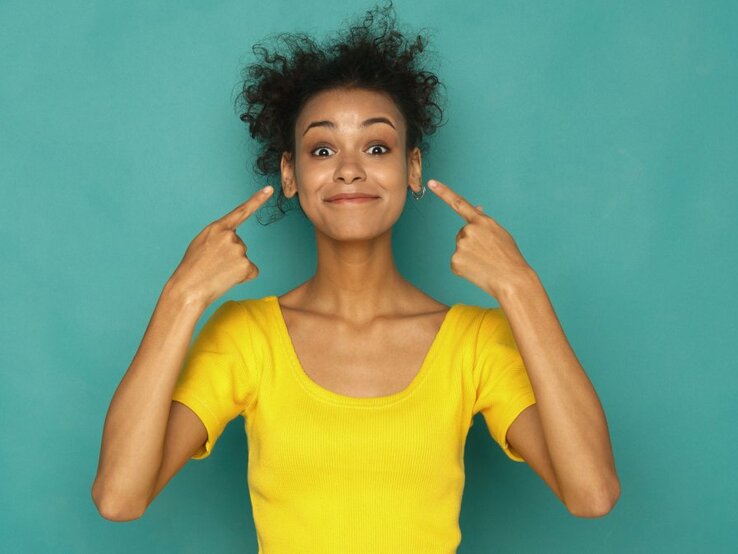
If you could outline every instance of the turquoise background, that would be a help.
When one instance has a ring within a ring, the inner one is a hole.
[[[461,554],[497,552],[730,552],[738,545],[737,404],[738,223],[737,3],[725,1],[512,2],[395,0],[400,24],[432,29],[432,46],[440,55],[439,76],[448,88],[447,125],[439,130],[424,161],[424,178],[439,178],[479,205],[509,231],[543,282],[569,340],[594,385],[607,414],[622,491],[620,502],[604,519],[579,519],[570,514],[529,466],[508,461],[477,414],[466,447],[467,478],[461,516]],[[199,229],[249,197],[258,185],[251,172],[250,138],[233,107],[241,67],[252,60],[251,45],[273,32],[300,30],[321,35],[372,6],[364,2],[43,2],[0,2],[0,170],[2,177],[2,343],[0,543],[4,552],[257,552],[246,481],[247,446],[239,418],[228,426],[207,463],[188,463],[138,521],[114,523],[100,517],[91,499],[104,418],[114,391],[134,355],[163,286]],[[407,278],[441,301],[497,306],[496,301],[449,270],[454,238],[464,221],[431,193],[417,203],[411,200],[395,231],[397,263]],[[226,299],[282,294],[313,274],[315,253],[311,226],[297,211],[267,228],[252,219],[238,229],[261,273],[257,280],[235,287],[208,309],[199,325]]]

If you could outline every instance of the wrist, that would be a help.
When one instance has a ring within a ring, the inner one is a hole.
[[[502,302],[508,299],[524,294],[528,291],[541,287],[541,282],[536,272],[529,266],[512,275],[494,294],[498,301]]]
[[[202,312],[207,308],[208,304],[201,295],[184,286],[175,279],[171,277],[166,283],[160,296],[170,302],[175,303],[186,309],[198,310]]]

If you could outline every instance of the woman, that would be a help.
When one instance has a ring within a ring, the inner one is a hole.
[[[280,170],[279,208],[294,199],[315,228],[318,258],[314,276],[283,295],[225,302],[216,310],[187,350],[196,322],[205,309],[232,286],[259,276],[235,230],[273,195],[270,186],[204,229],[193,241],[162,293],[141,345],[110,405],[93,497],[104,517],[120,521],[138,518],[187,459],[206,458],[228,422],[242,414],[249,443],[248,483],[260,552],[454,553],[461,540],[458,519],[464,481],[463,446],[474,414],[482,412],[492,436],[511,460],[527,462],[575,516],[604,516],[619,497],[619,488],[604,415],[595,393],[563,334],[542,286],[510,236],[497,222],[445,184],[430,182],[435,193],[466,222],[457,235],[451,269],[500,301],[501,308],[441,304],[401,276],[393,258],[391,231],[404,208],[408,189],[417,201],[427,192],[421,176],[422,137],[434,131],[438,78],[416,67],[425,45],[421,37],[409,45],[390,23],[378,37],[372,33],[372,11],[365,21],[325,49],[305,37],[289,37],[291,57],[277,55],[251,67],[242,95],[248,109],[241,117],[264,147],[257,165],[265,176]]]

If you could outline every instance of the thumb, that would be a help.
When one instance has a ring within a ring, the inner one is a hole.
[[[239,282],[244,283],[253,279],[257,278],[260,272],[258,266],[255,264],[250,260],[249,261],[251,265],[251,270],[247,276],[241,281]]]

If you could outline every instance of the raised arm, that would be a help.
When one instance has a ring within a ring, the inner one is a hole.
[[[230,212],[206,226],[191,242],[183,258],[161,294],[138,350],[112,398],[105,421],[97,474],[92,487],[92,498],[99,511],[106,519],[125,521],[139,517],[169,479],[186,461],[204,437],[205,429],[188,407],[172,402],[174,390],[198,320],[210,304],[235,285],[256,278],[260,270],[246,255],[247,247],[236,233],[236,229],[267,200],[273,191],[270,186],[257,192]]]
[[[131,364],[117,388],[111,401],[104,424],[97,474],[92,487],[92,498],[102,516],[110,520],[125,521],[137,518],[144,512],[150,495],[155,486],[162,460],[164,441],[172,405],[172,393],[196,325],[203,312],[202,305],[189,299],[168,283],[162,292],[140,345]]]

